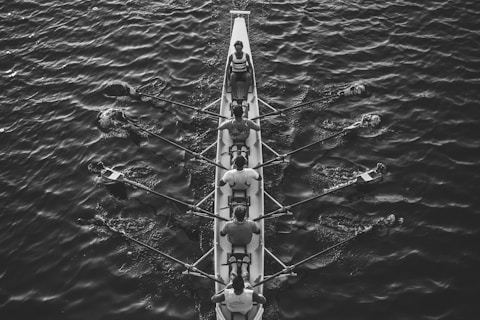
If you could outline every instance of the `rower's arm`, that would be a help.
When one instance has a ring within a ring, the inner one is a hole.
[[[228,128],[230,124],[230,120],[227,120],[225,121],[219,125],[219,128],[218,126],[217,130],[221,130],[228,129]]]
[[[214,294],[216,295],[212,296],[211,301],[214,303],[219,303],[224,301],[225,300],[225,296],[224,293],[220,293],[222,294]]]
[[[221,187],[227,184],[228,179],[229,181],[229,175],[232,174],[228,171],[227,171],[220,180],[218,184]]]
[[[252,64],[250,57],[248,53],[246,53],[246,59],[248,63],[247,66],[247,72],[251,72],[251,69],[250,71]]]
[[[224,225],[221,230],[220,233],[221,236],[225,236],[226,235],[228,230],[227,231],[228,225],[228,223],[224,224]]]
[[[251,231],[255,234],[260,234],[261,231],[260,228],[256,222],[252,221],[251,220],[252,224],[253,228],[252,227],[253,231]]]
[[[250,128],[256,131],[259,131],[260,130],[260,126],[253,121],[248,119],[247,118],[247,123]]]
[[[227,63],[227,75],[229,76],[231,74],[232,70],[232,65],[231,67],[232,59],[232,55],[230,55]]]

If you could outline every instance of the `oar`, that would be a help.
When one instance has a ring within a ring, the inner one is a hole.
[[[101,172],[102,176],[110,180],[118,182],[122,182],[154,194],[163,198],[183,205],[194,211],[198,211],[205,214],[210,217],[219,219],[225,221],[229,221],[229,219],[214,214],[202,208],[193,205],[165,194],[160,193],[152,189],[148,188],[148,187],[130,179],[126,178],[124,174],[115,170],[111,168],[106,167],[102,164],[103,168]]]
[[[140,126],[131,120],[125,117],[126,121],[141,130],[157,138],[161,139],[161,140],[170,144],[177,148],[178,148],[194,156],[194,158],[198,158],[203,160],[213,165],[223,169],[228,170],[227,168],[220,164],[208,158],[202,154],[193,151],[174,142],[170,140]]]
[[[103,217],[97,217],[107,228],[113,232],[118,234],[129,240],[154,252],[164,257],[181,265],[191,272],[196,272],[210,279],[223,285],[225,285],[224,282],[203,271],[192,265],[186,263],[159,250],[143,242],[132,237],[122,230],[118,230],[110,225]]]
[[[207,110],[203,110],[202,108],[192,106],[182,103],[167,99],[145,93],[137,92],[139,95],[162,101],[167,102],[181,106],[190,109],[195,110],[196,112],[208,114],[217,117],[225,119],[229,119],[229,118],[213,112]]]
[[[329,97],[324,97],[311,101],[305,102],[300,104],[284,108],[261,115],[253,118],[251,120],[263,119],[263,118],[276,115],[280,115],[285,112],[293,109],[301,107],[307,105],[326,100],[328,100]]]
[[[313,255],[285,268],[281,270],[267,278],[254,285],[256,287],[261,285],[283,274],[290,273],[296,268],[301,265],[306,263],[319,256],[331,251],[336,248],[346,243],[351,241],[361,235],[371,230],[374,226],[370,226],[362,230],[358,231],[353,235],[347,238]]]
[[[177,105],[190,109],[195,110],[196,112],[208,114],[219,118],[228,119],[228,117],[223,116],[219,114],[197,107],[192,106],[182,103],[149,94],[140,92],[126,83],[117,83],[109,85],[107,88],[103,89],[105,93],[110,96],[128,96],[136,98],[142,96],[162,101],[171,103]]]
[[[253,168],[256,169],[265,166],[277,161],[283,161],[286,157],[299,152],[303,150],[324,142],[333,138],[341,135],[346,133],[359,127],[363,125],[363,120],[359,121],[358,121],[347,127],[346,127],[340,131],[330,135],[326,137],[319,140],[298,148],[287,153],[282,155],[280,155],[256,166]]]
[[[258,221],[262,219],[268,218],[277,214],[288,211],[292,208],[306,203],[335,192],[357,184],[362,183],[374,182],[380,180],[383,176],[386,170],[386,166],[382,163],[378,163],[376,168],[368,170],[362,173],[357,175],[353,178],[346,182],[332,187],[328,189],[322,193],[313,197],[303,200],[297,202],[292,204],[275,210],[267,214],[261,216],[257,218],[253,219],[253,221]]]
[[[253,120],[260,119],[271,116],[280,115],[285,112],[294,109],[301,107],[318,102],[328,101],[330,99],[334,97],[353,96],[357,96],[368,97],[372,95],[371,90],[367,89],[367,85],[361,84],[354,84],[342,90],[327,92],[325,92],[321,98],[315,100],[309,101],[288,107],[284,108],[268,113],[259,116],[252,119]]]

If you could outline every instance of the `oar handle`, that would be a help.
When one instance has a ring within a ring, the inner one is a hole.
[[[291,208],[291,206],[287,206],[280,208],[266,214],[258,217],[254,219],[253,220],[253,221],[257,221],[268,218],[274,215],[282,213],[288,213]]]
[[[230,219],[225,218],[219,215],[214,214],[206,210],[192,205],[191,207],[190,205],[190,209],[188,213],[193,213],[194,211],[198,211],[212,218],[218,219],[224,221],[230,221]]]
[[[277,115],[281,115],[284,109],[279,109],[279,110],[271,112],[255,117],[251,119],[253,121],[265,118],[271,116]]]
[[[280,155],[280,156],[273,158],[265,162],[258,164],[257,166],[253,167],[253,169],[257,169],[265,166],[277,161],[284,161],[287,155]]]
[[[281,270],[268,277],[267,279],[264,279],[252,286],[255,287],[262,285],[267,282],[283,274],[290,273],[295,269],[290,266],[288,266],[288,267]]]

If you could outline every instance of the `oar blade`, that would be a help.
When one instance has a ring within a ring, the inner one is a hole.
[[[131,96],[135,96],[137,94],[136,93],[135,89],[128,84],[124,82],[113,82],[109,84],[103,89],[103,92],[106,96],[111,97]]]

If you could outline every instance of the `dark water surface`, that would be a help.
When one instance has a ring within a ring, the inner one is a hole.
[[[291,163],[265,169],[266,189],[286,204],[302,200],[361,168],[374,167],[379,160],[388,166],[389,173],[381,184],[341,192],[294,209],[295,216],[269,220],[266,226],[266,245],[288,265],[352,235],[357,228],[395,215],[395,220],[342,248],[298,268],[298,277],[273,281],[265,285],[265,319],[478,319],[480,315],[480,244],[479,169],[480,2],[475,0],[379,1],[212,1],[2,1],[0,5],[0,82],[1,86],[0,153],[0,319],[214,319],[214,306],[208,301],[214,290],[210,281],[181,275],[183,268],[131,244],[104,228],[94,217],[103,215],[114,225],[172,255],[191,264],[210,248],[211,221],[186,214],[184,209],[137,189],[118,190],[104,185],[89,165],[100,161],[124,171],[130,178],[187,201],[198,201],[211,190],[213,168],[160,141],[135,135],[123,128],[101,129],[96,116],[107,108],[122,109],[142,125],[199,152],[213,142],[214,136],[198,136],[216,123],[211,119],[168,104],[154,106],[127,98],[112,99],[104,96],[101,89],[117,79],[138,87],[157,77],[154,94],[202,107],[220,96],[229,36],[229,10],[236,7],[251,10],[250,38],[260,97],[279,108],[318,98],[326,87],[359,81],[369,82],[376,88],[373,97],[344,99],[325,105],[316,104],[262,122],[264,140],[282,152],[304,145],[370,112],[381,115],[382,125],[374,130],[366,129],[292,156]],[[280,268],[268,260],[265,272],[275,273]]]

